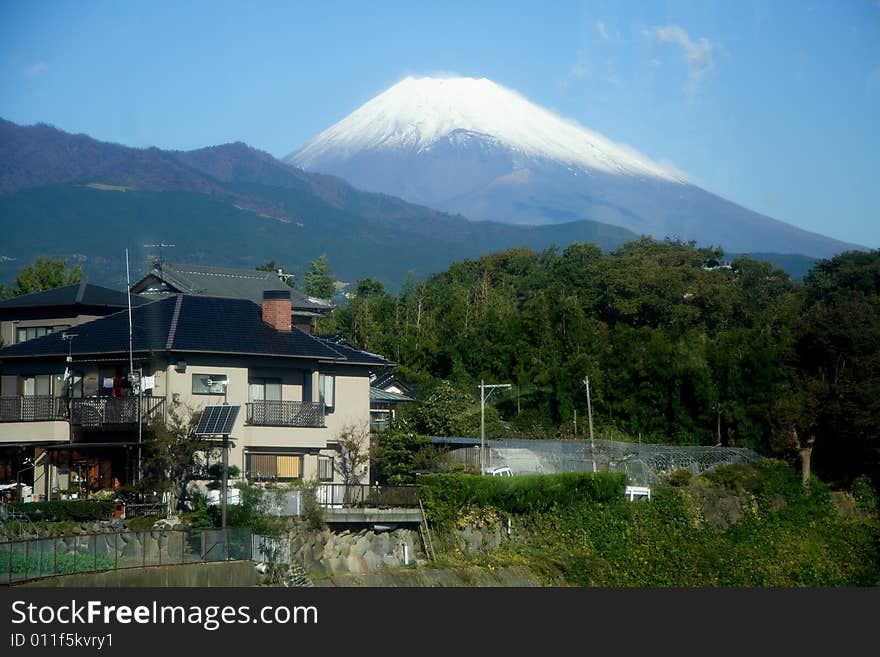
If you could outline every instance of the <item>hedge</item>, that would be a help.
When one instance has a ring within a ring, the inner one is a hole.
[[[418,481],[428,520],[435,522],[451,521],[461,509],[468,506],[489,507],[514,514],[544,511],[555,506],[568,506],[622,499],[625,483],[625,475],[620,473],[562,473],[549,475],[530,475],[510,477],[485,476],[466,474],[432,474],[420,476]]]
[[[110,518],[113,506],[113,500],[68,500],[64,501],[49,501],[29,503],[14,503],[9,505],[10,509],[21,512],[33,522],[41,521],[54,522],[66,521],[87,522],[105,520]]]

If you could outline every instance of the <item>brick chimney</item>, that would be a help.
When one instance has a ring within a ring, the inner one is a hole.
[[[262,309],[262,319],[278,331],[290,332],[292,327],[291,318],[292,305],[290,291],[282,290],[267,290],[263,292]]]

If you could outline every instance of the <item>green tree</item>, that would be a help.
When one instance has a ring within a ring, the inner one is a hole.
[[[376,462],[376,478],[380,483],[394,485],[413,483],[415,479],[414,471],[420,451],[430,446],[430,439],[411,430],[406,422],[396,418],[391,426],[380,434],[377,439]]]
[[[170,509],[177,509],[186,492],[186,485],[202,462],[202,456],[209,453],[213,448],[210,442],[195,436],[194,432],[201,414],[176,403],[170,406],[166,423],[158,422],[149,426],[145,433],[141,488],[145,491],[156,492],[168,492],[170,496]]]
[[[68,263],[62,259],[46,258],[38,257],[33,263],[23,268],[16,279],[13,292],[15,296],[34,293],[49,289],[71,285],[79,282],[83,279],[84,273],[81,265],[78,264],[68,271]]]
[[[804,281],[805,306],[797,324],[797,348],[792,361],[808,384],[816,403],[810,404],[816,414],[815,426],[817,469],[832,477],[846,480],[863,473],[870,473],[880,480],[880,347],[880,251],[844,253],[817,264]]]
[[[305,275],[304,286],[304,290],[307,295],[323,299],[327,299],[331,298],[335,289],[335,281],[328,263],[326,254],[322,254],[319,258],[311,262]]]

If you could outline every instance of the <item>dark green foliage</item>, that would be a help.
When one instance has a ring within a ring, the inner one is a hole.
[[[880,509],[878,506],[878,496],[877,491],[871,480],[866,476],[862,475],[854,480],[851,487],[851,493],[858,507],[862,510],[871,513],[877,513]]]
[[[546,512],[518,519],[528,529],[529,540],[516,550],[539,570],[571,585],[617,587],[759,587],[880,586],[880,558],[876,549],[880,535],[880,526],[876,521],[864,522],[843,518],[836,510],[825,487],[815,480],[809,489],[802,488],[797,472],[785,464],[769,463],[758,468],[760,476],[746,470],[723,472],[718,478],[731,490],[748,491],[742,499],[744,518],[722,531],[703,521],[686,488],[657,489],[650,502],[615,501],[592,505],[557,506]]]
[[[738,492],[755,492],[765,482],[766,472],[749,464],[742,463],[740,464],[722,465],[705,472],[702,476],[714,486],[723,489]]]
[[[333,295],[335,288],[335,281],[329,267],[326,254],[322,254],[310,263],[304,278],[304,292],[309,295],[319,298],[328,299]]]
[[[509,513],[520,514],[546,511],[556,506],[581,505],[608,501],[623,497],[625,476],[617,473],[562,473],[564,474],[502,477],[461,474],[432,474],[420,476],[417,481],[421,487],[421,496],[429,521],[439,523],[448,522],[456,517],[461,510],[469,506],[486,507]]]
[[[390,427],[378,435],[376,440],[377,444],[374,476],[379,483],[393,485],[414,484],[415,478],[414,470],[418,469],[419,457],[420,452],[429,448],[430,442],[428,438],[409,429],[408,425],[400,420],[396,420]]]
[[[109,520],[113,506],[112,500],[66,500],[64,501],[49,501],[29,503],[15,503],[8,505],[11,509],[22,512],[33,522],[43,521],[56,522],[66,521],[87,522]]]
[[[688,470],[680,469],[682,470],[677,470],[671,473],[668,478],[668,484],[674,487],[687,486],[691,481],[694,475]]]
[[[721,251],[673,241],[661,243],[642,238],[607,254],[593,244],[571,244],[562,251],[513,249],[461,262],[419,284],[409,277],[396,298],[370,281],[361,281],[349,307],[335,311],[331,330],[347,333],[359,347],[389,355],[400,363],[400,373],[421,387],[419,402],[407,415],[414,430],[427,435],[479,436],[478,381],[512,383],[510,393],[495,396],[487,407],[487,437],[572,437],[586,437],[587,406],[583,378],[590,377],[595,436],[602,438],[624,435],[647,442],[753,447],[766,455],[798,459],[798,448],[815,443],[816,471],[845,481],[864,472],[880,482],[880,350],[880,254],[846,254],[818,263],[802,287],[774,266],[743,255],[721,268]]]
[[[865,472],[876,482],[880,482],[880,250],[868,253],[850,252],[819,263],[806,278],[804,287],[805,307],[796,325],[797,336],[796,355],[800,377],[797,388],[807,412],[803,423],[815,439],[815,455],[822,474],[846,481]]]
[[[33,263],[23,268],[16,279],[13,294],[15,296],[34,293],[54,288],[67,286],[80,282],[83,278],[84,273],[81,265],[77,264],[68,271],[68,263],[63,259],[37,257]]]
[[[207,471],[209,476],[213,479],[207,486],[209,490],[216,490],[222,487],[223,468],[222,463],[214,463],[209,466]],[[235,465],[228,465],[228,481],[231,482],[233,480],[238,478],[240,474],[240,468]]]
[[[248,527],[256,534],[265,535],[275,535],[280,529],[281,522],[279,518],[266,514],[266,508],[270,491],[243,483],[239,483],[234,486],[241,491],[241,503],[227,505],[227,527]],[[212,520],[215,527],[222,527],[222,509],[220,505],[213,505],[207,508],[208,514]]]
[[[60,554],[47,555],[42,560],[39,554],[27,554],[21,549],[13,549],[10,565],[9,546],[0,546],[0,564],[5,572],[11,566],[11,574],[13,578],[24,575],[21,579],[44,577],[48,575],[63,575],[78,572],[88,572],[108,570],[115,568],[116,563],[113,558],[106,556],[95,556],[86,550],[82,550],[75,556],[71,552]]]

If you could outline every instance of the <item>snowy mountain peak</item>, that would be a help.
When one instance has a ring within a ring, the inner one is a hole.
[[[529,101],[519,94],[485,78],[453,77],[407,77],[371,100],[288,156],[285,160],[302,168],[321,171],[323,161],[345,159],[366,151],[400,151],[410,153],[424,153],[445,142],[460,144],[475,139],[508,151],[525,162],[534,158],[550,161],[589,172],[595,170],[605,173],[658,178],[669,182],[687,182],[680,174],[653,161],[642,153],[604,137]]]

